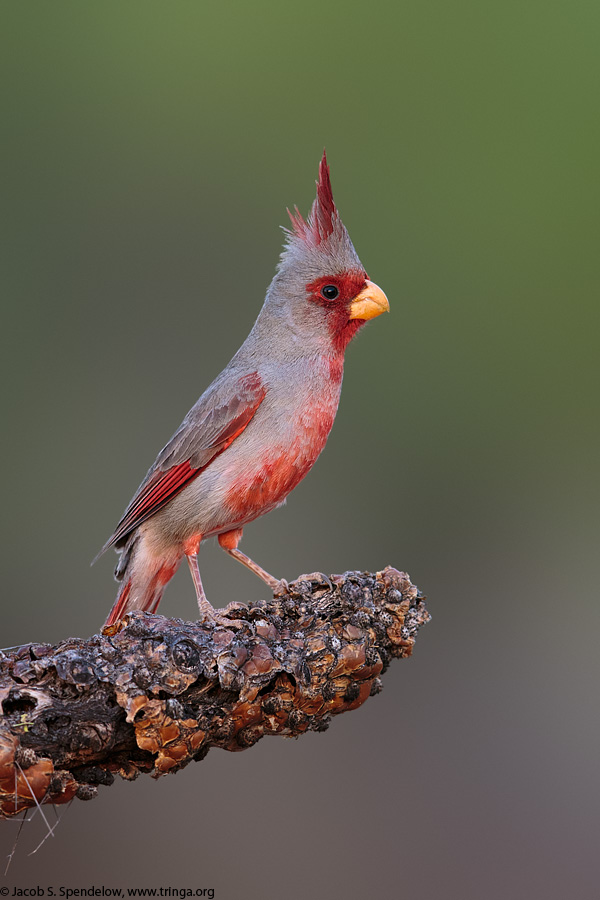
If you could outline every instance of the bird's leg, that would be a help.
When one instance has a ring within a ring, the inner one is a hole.
[[[235,529],[218,535],[218,541],[220,545],[227,553],[240,562],[254,573],[269,586],[275,596],[287,593],[288,589],[288,583],[284,580],[278,580],[272,576],[245,554],[237,548],[238,544],[242,537],[243,529]]]
[[[204,591],[199,570],[197,553],[186,553],[187,559],[196,593],[200,617],[200,619],[212,619],[214,615],[215,610],[207,599]]]
[[[202,583],[198,563],[198,559],[197,555],[202,536],[200,535],[186,542],[184,546],[184,550],[190,570],[196,593],[199,611],[199,620],[207,622],[222,625],[229,627],[242,627],[243,623],[230,619],[220,612],[215,609],[206,597]]]

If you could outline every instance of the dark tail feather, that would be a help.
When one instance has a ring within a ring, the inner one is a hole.
[[[130,550],[137,538],[137,532],[134,530],[133,532],[127,533],[120,538],[116,538],[115,533],[110,537],[96,555],[90,565],[93,566],[104,554],[109,548],[114,547],[117,551],[124,547]],[[121,564],[120,562],[116,569],[118,569]]]
[[[119,559],[114,572],[115,579],[118,581],[122,581],[129,566],[130,566],[135,546],[137,542],[138,538],[137,534],[133,534],[129,538],[119,555]]]

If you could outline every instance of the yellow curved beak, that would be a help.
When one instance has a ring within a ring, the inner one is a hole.
[[[365,288],[360,292],[350,305],[350,319],[357,319],[368,320],[376,317],[384,312],[389,311],[389,302],[384,292],[375,284],[367,280]]]

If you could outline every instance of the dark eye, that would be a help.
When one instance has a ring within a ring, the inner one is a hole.
[[[336,299],[339,295],[339,289],[334,285],[325,285],[321,290],[321,294],[323,298],[329,301]]]

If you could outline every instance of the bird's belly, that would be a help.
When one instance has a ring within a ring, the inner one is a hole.
[[[265,452],[255,456],[251,465],[241,467],[237,472],[232,465],[230,482],[224,499],[229,521],[248,522],[279,506],[310,470],[325,445],[334,420],[336,408],[322,408],[317,410],[312,406],[307,411],[302,410],[295,418],[294,427],[289,428],[286,441],[278,441]]]
[[[276,451],[263,459],[259,467],[252,472],[245,472],[233,482],[226,495],[226,508],[229,514],[228,519],[239,524],[246,523],[279,506],[309,471],[318,455],[318,450],[313,459],[307,454],[295,454],[291,447],[279,452]]]

